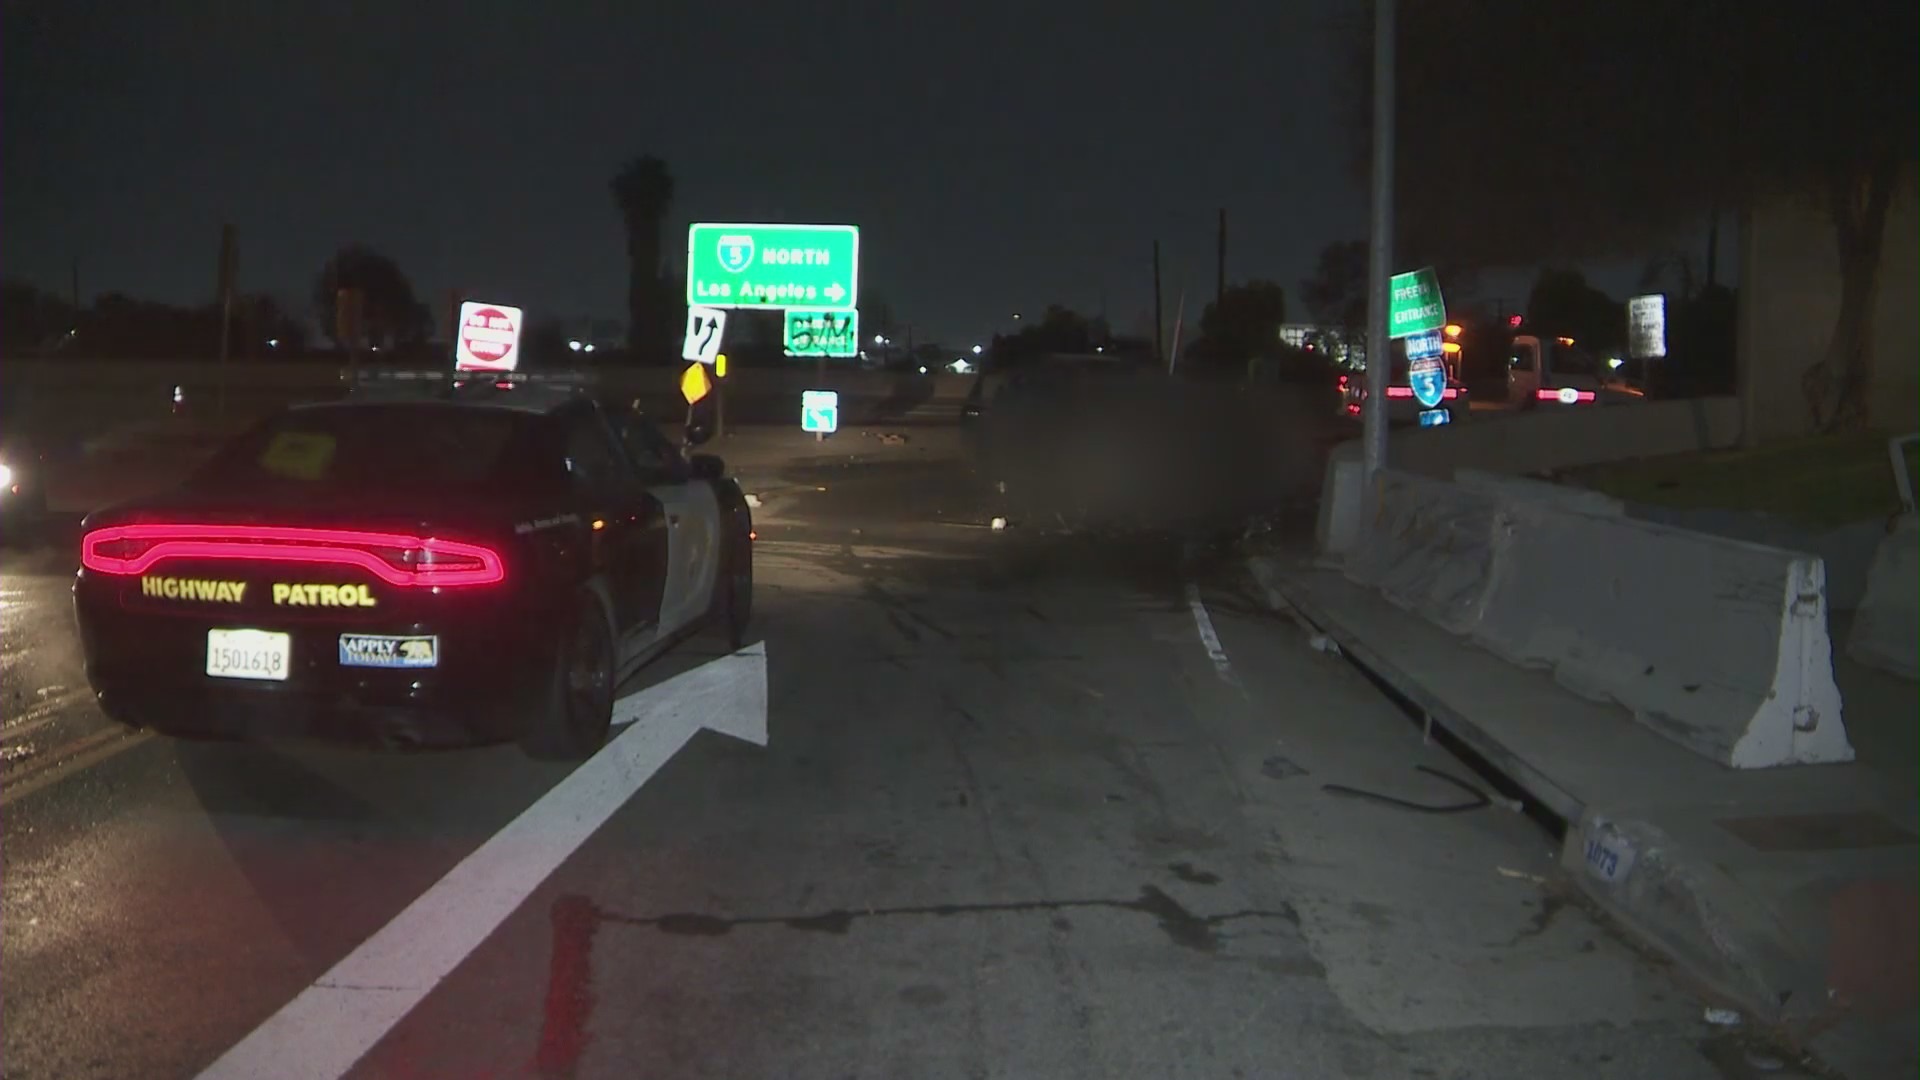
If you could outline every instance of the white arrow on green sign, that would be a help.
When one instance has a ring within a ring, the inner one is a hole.
[[[859,330],[857,311],[823,311],[790,308],[785,312],[783,342],[786,355],[792,357],[851,357],[858,354]]]
[[[848,312],[857,306],[858,278],[858,226],[848,225],[697,223],[689,227],[687,292],[688,304],[724,308],[802,308]]]
[[[1442,329],[1446,325],[1445,307],[1434,268],[1428,267],[1412,272],[1392,275],[1390,281],[1389,338],[1398,339]]]

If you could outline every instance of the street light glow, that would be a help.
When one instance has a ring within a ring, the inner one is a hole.
[[[977,356],[983,354],[983,347],[978,344],[972,345],[972,353]]]
[[[582,342],[576,339],[570,339],[568,342],[568,348],[572,351],[579,352],[582,348]]]

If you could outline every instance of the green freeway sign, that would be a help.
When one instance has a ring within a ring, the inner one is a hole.
[[[792,357],[851,357],[858,354],[859,342],[858,311],[831,311],[791,309],[785,311],[783,343],[786,355]]]
[[[1390,280],[1389,337],[1395,339],[1443,329],[1446,321],[1444,304],[1434,268],[1428,267],[1413,272],[1393,275]]]
[[[694,223],[689,227],[687,297],[689,305],[725,308],[805,308],[817,310],[850,311],[857,305],[858,271],[858,226],[844,225]]]

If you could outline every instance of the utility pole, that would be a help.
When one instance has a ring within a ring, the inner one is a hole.
[[[1156,238],[1153,242],[1153,292],[1154,314],[1154,352],[1156,364],[1165,360],[1162,314],[1163,309],[1160,261],[1160,243]]]
[[[1363,404],[1363,464],[1368,503],[1372,501],[1375,479],[1387,463],[1387,421],[1386,398],[1391,369],[1391,349],[1388,326],[1392,236],[1395,102],[1394,56],[1395,0],[1374,0],[1373,107],[1371,213],[1366,351],[1366,394]]]
[[[235,227],[229,224],[222,227],[218,276],[219,298],[221,317],[219,344],[220,385],[217,400],[217,415],[224,420],[228,393],[231,326],[234,285],[237,272],[237,241]]]
[[[1223,302],[1226,277],[1227,215],[1226,208],[1221,208],[1218,213],[1217,258],[1216,272],[1216,311]]]

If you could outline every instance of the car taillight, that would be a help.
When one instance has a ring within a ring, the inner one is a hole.
[[[496,550],[484,545],[404,534],[337,529],[236,525],[136,524],[94,529],[82,538],[81,559],[84,568],[102,574],[136,575],[167,559],[211,559],[346,565],[361,568],[391,585],[436,587],[493,584],[505,579],[504,562]]]
[[[1595,401],[1597,397],[1596,392],[1577,390],[1571,386],[1555,389],[1537,389],[1536,398],[1543,401],[1556,401],[1563,404],[1572,404]]]

